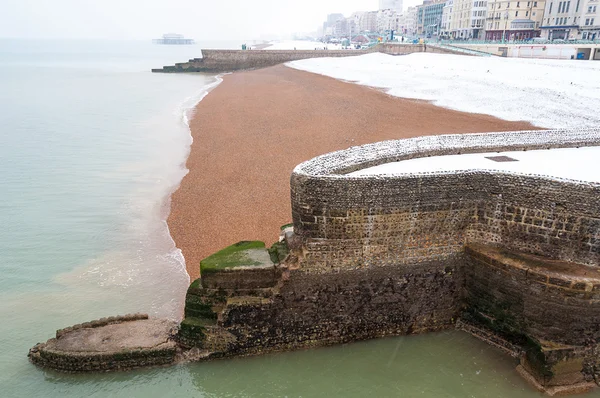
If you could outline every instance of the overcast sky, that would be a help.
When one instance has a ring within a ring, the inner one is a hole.
[[[377,10],[379,0],[161,0],[0,0],[0,37],[39,38],[58,38],[147,39],[159,37],[164,33],[171,32],[181,33],[197,40],[257,39],[265,35],[315,31],[329,13],[340,12],[348,16],[354,11]],[[404,7],[415,4],[418,0],[405,0]]]

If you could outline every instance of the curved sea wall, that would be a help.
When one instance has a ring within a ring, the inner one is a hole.
[[[386,163],[421,157],[469,153],[544,149],[600,145],[600,129],[574,131],[561,130],[434,136],[377,143],[324,155],[297,166],[291,177],[292,212],[297,245],[302,247],[301,271],[311,274],[351,273],[361,270],[387,269],[408,270],[424,267],[432,272],[452,264],[451,278],[460,286],[455,311],[464,322],[506,341],[506,346],[517,345],[523,349],[522,367],[545,389],[576,385],[596,379],[600,313],[600,274],[596,268],[600,263],[600,184],[567,180],[544,176],[479,170],[391,175],[347,176],[351,172]],[[421,316],[436,318],[438,324],[453,323],[457,317],[447,318],[451,313],[439,301],[432,312]],[[415,303],[431,298],[413,297]]]
[[[476,242],[502,244],[508,248],[574,262],[597,265],[600,258],[600,242],[597,238],[600,203],[600,189],[597,185],[542,176],[490,171],[473,171],[351,177],[344,174],[381,164],[421,157],[483,152],[544,149],[600,145],[599,129],[575,131],[562,130],[433,136],[371,144],[321,156],[297,166],[291,177],[292,209],[295,231],[307,247],[305,266],[316,269],[339,268],[354,268],[366,265],[384,265],[388,262],[410,262],[414,259],[441,258],[461,252],[465,242]]]
[[[600,378],[600,184],[535,175],[479,170],[411,174],[354,176],[347,173],[385,163],[421,157],[456,154],[592,146],[600,146],[600,129],[532,131],[436,136],[381,142],[323,155],[297,166],[291,175],[292,227],[284,227],[281,241],[268,248],[261,242],[243,241],[222,250],[199,263],[202,277],[191,284],[186,295],[185,317],[175,338],[181,358],[195,360],[348,342],[390,335],[411,334],[460,327],[520,357],[519,372],[542,390],[551,394],[587,390]],[[51,357],[44,363],[38,354],[48,346],[35,346],[30,354],[33,362],[62,370],[64,362]],[[95,370],[82,362],[72,361],[75,368]],[[174,347],[163,363],[176,360]],[[162,341],[174,344],[165,328]],[[57,333],[57,341],[77,332]],[[105,369],[117,368],[104,361]]]

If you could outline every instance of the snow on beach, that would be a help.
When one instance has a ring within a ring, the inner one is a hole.
[[[435,105],[467,112],[482,113],[513,121],[526,120],[539,127],[552,128],[596,127],[600,125],[600,62],[584,61],[528,59],[489,57],[473,57],[457,55],[418,53],[402,56],[393,56],[380,53],[374,53],[355,57],[335,58],[317,58],[290,62],[286,64],[290,67],[382,89],[394,96],[432,101]]]

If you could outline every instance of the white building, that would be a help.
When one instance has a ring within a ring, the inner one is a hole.
[[[359,26],[361,32],[375,32],[378,30],[377,21],[378,11],[371,11],[362,13],[360,20]]]
[[[452,10],[452,15],[449,24],[450,36],[457,39],[474,39],[483,38],[484,34],[485,24],[487,9],[487,0],[454,0]]]
[[[565,1],[547,0],[541,28],[541,36],[550,40],[557,39],[562,39],[567,40],[571,39],[596,40],[600,38],[600,2],[597,0],[569,0]]]
[[[450,35],[451,27],[450,29],[453,13],[454,0],[447,0],[444,6],[443,10],[441,26],[441,37],[449,37]]]
[[[383,10],[379,10],[377,16],[377,31],[381,33],[383,32],[390,31],[399,32],[399,16],[397,12],[391,9],[385,9]]]
[[[476,39],[483,39],[485,35],[485,25],[487,10],[487,0],[477,0],[472,2],[472,5],[470,17],[470,28],[469,37]]]
[[[408,7],[407,11],[399,17],[398,30],[399,34],[407,36],[412,36],[416,34],[417,11],[417,7]]]
[[[399,14],[402,14],[403,8],[403,1],[401,0],[379,0],[379,10],[383,10],[390,9],[395,11]]]

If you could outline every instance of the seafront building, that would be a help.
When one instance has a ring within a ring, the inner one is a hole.
[[[454,0],[453,5],[450,11],[449,22],[446,36],[450,38],[467,40],[468,39],[478,39],[483,38],[483,31],[485,28],[485,22],[487,7],[487,1],[483,0]]]
[[[450,27],[452,20],[453,14],[454,0],[447,0],[443,8],[441,28],[440,36],[444,38],[448,38],[450,31]]]
[[[377,31],[380,32],[399,31],[399,14],[395,10],[391,9],[378,10],[377,21]]]
[[[600,39],[600,4],[598,0],[572,0],[564,1],[548,0],[545,6],[545,13],[541,27],[541,37],[552,40],[560,39],[565,40],[595,40]]]
[[[405,36],[412,36],[416,35],[416,25],[417,11],[417,7],[409,7],[399,18],[398,28],[398,32]]]
[[[320,35],[325,39],[330,40],[351,39],[353,42],[355,37],[364,38],[368,39],[374,36],[378,38],[383,37],[391,37],[390,32],[400,32],[400,25],[401,13],[394,8],[386,8],[375,11],[355,12],[347,18],[338,13],[328,15],[327,19],[323,24],[322,29],[319,29]],[[403,2],[397,1],[392,5],[395,7],[401,7]]]
[[[538,1],[488,1],[485,40],[504,40],[508,41],[519,40],[526,40],[539,36],[541,26],[544,15],[545,0]]]
[[[341,14],[330,14],[324,24],[323,37],[351,37],[360,33],[378,34],[382,37],[388,36],[390,31],[396,32],[396,36],[435,38],[459,40],[518,41],[530,40],[539,37],[549,40],[600,40],[600,0],[539,0],[535,1],[507,0],[424,0],[422,4],[402,10],[402,0],[379,0],[379,11],[355,12],[347,19]]]
[[[377,24],[378,11],[369,11],[365,12],[361,15],[360,22],[360,28],[361,32],[376,32],[377,30],[378,22]]]
[[[439,0],[425,0],[422,5],[417,6],[417,23],[416,21],[418,35],[423,35],[430,37],[438,36],[440,32],[442,22],[443,10],[445,5],[445,1]]]

